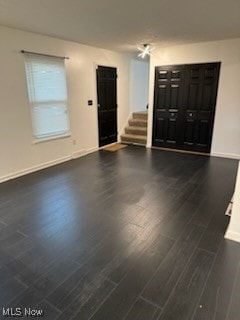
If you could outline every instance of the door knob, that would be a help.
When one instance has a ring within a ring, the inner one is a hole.
[[[174,113],[171,113],[171,116],[174,116]]]
[[[191,117],[194,115],[191,113],[188,115]]]
[[[100,104],[96,105],[99,107],[97,108],[100,108]]]

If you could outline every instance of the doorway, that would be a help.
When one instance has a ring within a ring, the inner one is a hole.
[[[98,121],[99,143],[99,147],[113,143],[117,141],[117,69],[112,67],[98,66],[97,71],[97,93],[98,115]]]
[[[178,65],[155,67],[155,89],[154,100],[153,123],[153,146],[209,153],[211,149],[212,136],[215,112],[217,93],[220,69],[220,63],[208,63],[204,64]]]

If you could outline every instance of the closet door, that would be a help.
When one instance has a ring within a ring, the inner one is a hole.
[[[181,129],[181,121],[180,116],[182,104],[183,97],[184,79],[184,66],[180,65],[179,66],[175,65],[176,66],[168,66],[156,67],[155,72],[155,85],[154,104],[153,127],[153,145],[155,146],[171,148],[179,148],[179,142],[178,136]]]
[[[220,63],[210,63],[204,64],[186,65],[184,77],[185,79],[183,99],[182,118],[183,120],[181,133],[180,137],[181,141],[181,148],[185,150],[197,151],[209,153],[211,148],[212,135],[213,129],[217,92],[220,67]]]
[[[191,151],[210,152],[211,146],[213,128],[219,76],[220,67],[220,63],[209,63],[205,64],[183,65],[156,67],[155,72],[155,90],[154,101],[153,124],[153,146],[172,148]]]

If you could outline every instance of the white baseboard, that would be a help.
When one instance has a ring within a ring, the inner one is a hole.
[[[25,169],[21,170],[5,176],[0,177],[0,183],[16,178],[44,169],[61,163],[71,160],[71,156],[67,156],[67,157],[60,158],[52,161],[46,162],[42,164]]]
[[[87,150],[86,154],[89,154],[97,151],[101,149],[98,147],[94,148],[87,149]]]
[[[73,153],[71,157],[71,159],[76,159],[89,154],[99,150],[101,148],[92,148],[90,149],[82,149]]]
[[[76,152],[75,152],[70,156],[63,157],[52,161],[46,162],[42,164],[25,169],[21,170],[5,176],[0,177],[0,183],[6,182],[6,181],[10,180],[41,170],[49,167],[54,166],[61,163],[72,160],[72,159],[76,159],[94,152],[99,150],[99,148],[92,148],[90,149],[86,149],[88,150],[83,149]]]
[[[74,159],[76,159],[85,155],[86,154],[86,150],[84,149],[77,151],[73,153],[71,158]]]
[[[210,156],[211,155],[212,156],[226,158],[235,159],[240,160],[240,155],[236,154],[222,153],[211,152]]]
[[[240,242],[240,233],[235,232],[228,230],[227,231],[225,235],[225,239],[231,240],[233,241]]]
[[[64,162],[68,161],[72,159],[76,159],[86,155],[97,151],[112,145],[116,144],[117,143],[113,143],[100,148],[98,148],[82,149],[73,153],[71,156],[68,156],[64,157],[51,161],[35,166],[15,172],[11,174],[4,176],[0,177],[0,183],[28,174],[47,168]],[[240,155],[235,154],[219,153],[211,153],[211,157],[212,156],[227,158],[234,159],[239,159],[240,161]],[[147,144],[146,148],[151,148],[152,146]],[[239,234],[239,238],[240,240],[240,236]]]
[[[98,148],[98,150],[102,150],[106,148],[114,145],[120,142],[119,141],[106,145],[103,146]]]
[[[240,155],[236,154],[222,153],[211,152],[210,155],[211,156],[226,158],[231,159],[235,159],[240,160]],[[152,145],[151,144],[147,144],[146,147],[147,148],[152,148]]]

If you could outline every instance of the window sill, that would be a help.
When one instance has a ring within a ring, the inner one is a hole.
[[[67,133],[67,134],[60,135],[48,137],[46,138],[34,139],[32,143],[32,144],[36,144],[50,141],[54,140],[61,139],[69,137],[71,137],[71,133]]]

